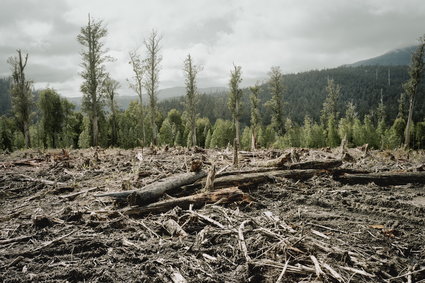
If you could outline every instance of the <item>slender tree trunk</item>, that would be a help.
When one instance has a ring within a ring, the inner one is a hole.
[[[192,146],[196,146],[197,142],[196,137],[196,119],[195,121],[194,117],[192,117]]]
[[[408,118],[405,131],[405,147],[409,147],[410,145],[410,139],[411,135],[410,135],[412,123],[414,102],[414,98],[412,95],[409,99],[409,107]]]
[[[31,146],[31,142],[29,128],[29,124],[26,120],[23,125],[24,131],[25,147],[28,148],[32,147]]]
[[[256,130],[254,126],[252,129],[251,142],[251,149],[252,151],[256,150],[257,146]]]
[[[140,97],[140,116],[141,122],[140,120],[142,131],[142,147],[145,146],[146,140],[145,130],[144,121],[144,111],[142,101],[141,95]]]
[[[98,144],[98,135],[99,131],[98,126],[98,117],[96,112],[93,117],[92,128],[92,134],[93,132],[92,140],[92,144],[93,146],[97,146]]]

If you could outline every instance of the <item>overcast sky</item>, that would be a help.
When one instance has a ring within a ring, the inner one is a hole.
[[[120,94],[131,94],[127,87],[126,78],[132,77],[128,52],[138,47],[144,55],[143,41],[154,28],[162,35],[162,70],[160,74],[160,88],[165,88],[184,85],[182,68],[184,59],[190,52],[196,64],[203,65],[203,70],[199,75],[199,87],[227,86],[232,63],[242,66],[244,86],[266,78],[271,66],[280,66],[283,73],[289,73],[334,67],[379,55],[393,49],[415,44],[419,36],[425,33],[425,2],[421,0],[244,0],[237,1],[225,0],[119,0],[0,0],[0,76],[9,76],[10,68],[6,62],[8,57],[16,55],[17,48],[29,53],[27,77],[35,82],[36,88],[52,87],[65,96],[79,96],[81,48],[76,39],[81,27],[87,24],[88,12],[93,17],[104,22],[109,32],[104,41],[110,55],[116,58],[115,62],[107,64],[107,69],[115,79],[121,82]]]

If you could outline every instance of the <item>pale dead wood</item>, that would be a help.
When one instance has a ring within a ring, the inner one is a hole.
[[[387,173],[381,173],[359,174],[347,174],[335,177],[336,180],[342,183],[351,184],[363,184],[374,183],[379,186],[394,185],[402,185],[406,184],[413,183],[425,184],[425,172],[402,172],[404,173],[396,172],[391,172]]]
[[[177,206],[187,210],[192,203],[196,207],[200,207],[207,203],[213,203],[217,202],[224,203],[229,203],[244,200],[245,196],[243,192],[237,188],[233,187],[212,192],[202,193],[185,197],[172,199],[167,200],[154,203],[145,206],[125,208],[123,211],[124,214],[133,216],[144,215],[151,213],[158,213],[167,211]]]
[[[250,262],[251,260],[250,256],[249,256],[243,233],[243,231],[245,224],[249,222],[249,220],[244,220],[240,225],[238,231],[238,238],[240,246],[241,249],[243,253],[246,260],[246,262]]]
[[[264,161],[261,161],[251,162],[251,165],[255,167],[282,167],[284,164],[285,163],[289,161],[291,157],[291,154],[289,153],[285,153],[287,154],[283,154],[279,157],[278,158]]]
[[[165,193],[169,193],[174,190],[178,189],[183,186],[190,184],[201,178],[205,177],[207,174],[203,171],[199,172],[193,172],[178,174],[172,176],[161,180],[157,182],[150,184],[140,189],[121,192],[114,192],[97,195],[95,196],[100,197],[112,197],[118,199],[122,199],[129,198],[128,200],[130,204],[143,204],[150,203],[162,197]]]

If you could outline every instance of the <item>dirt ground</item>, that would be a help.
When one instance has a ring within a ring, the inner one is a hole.
[[[143,150],[95,149],[63,151],[23,151],[0,155],[0,282],[425,282],[425,185],[411,184],[394,186],[362,185],[346,185],[337,181],[329,174],[319,174],[307,180],[294,180],[277,177],[266,183],[241,188],[251,200],[228,204],[208,204],[201,208],[182,209],[177,207],[169,211],[136,218],[122,213],[125,206],[108,197],[102,198],[96,196],[102,193],[140,188],[165,177],[185,172],[191,160],[195,158],[203,160],[205,168],[214,163],[218,170],[245,170],[254,161],[272,159],[283,153],[278,151],[241,152],[239,169],[232,168],[232,150],[217,150],[199,151],[180,148]],[[374,172],[415,172],[424,170],[425,152],[393,152],[373,151],[366,155],[359,149],[350,149],[349,154],[354,158],[340,167]],[[299,150],[299,161],[338,159],[338,151],[325,150]],[[182,230],[169,229],[170,223],[178,223]]]

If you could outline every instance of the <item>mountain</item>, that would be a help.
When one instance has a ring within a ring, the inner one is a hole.
[[[172,88],[168,88],[159,90],[158,93],[158,99],[160,100],[177,97],[186,95],[186,88],[184,87],[174,87]],[[220,93],[228,90],[224,87],[210,87],[208,88],[199,88],[198,91],[201,94],[209,94]]]
[[[175,87],[171,88],[162,89],[158,91],[158,97],[159,101],[175,98],[181,97],[185,95],[186,91],[185,87]],[[129,104],[133,101],[138,100],[138,96],[127,96],[121,95],[123,96],[117,96],[116,99],[119,108],[124,110],[128,108]],[[211,95],[221,94],[227,91],[227,88],[223,87],[210,87],[208,88],[201,88],[198,90],[200,94]],[[81,110],[82,97],[66,97],[69,101],[76,105],[76,110]],[[147,100],[147,98],[144,94],[144,100],[145,98],[144,104]]]
[[[386,66],[409,65],[411,62],[411,58],[412,54],[418,46],[411,46],[403,48],[392,50],[382,55],[368,59],[362,60],[345,66],[355,67],[360,66],[373,66],[377,65],[382,66]]]

